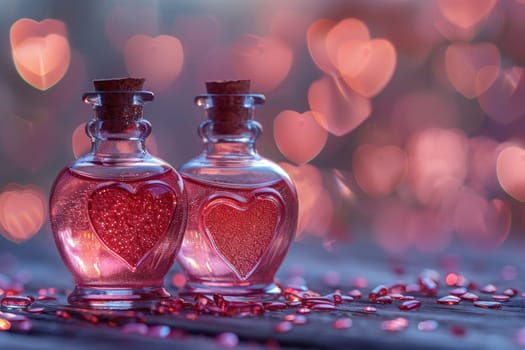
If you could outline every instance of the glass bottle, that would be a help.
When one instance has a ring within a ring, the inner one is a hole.
[[[86,124],[86,132],[93,142],[91,151],[64,168],[58,176],[51,191],[50,206],[51,224],[58,249],[66,265],[73,275],[76,286],[68,298],[69,303],[77,306],[110,309],[127,309],[147,307],[159,300],[170,296],[163,286],[164,277],[174,262],[182,240],[187,217],[187,205],[181,177],[170,165],[146,152],[145,139],[151,132],[151,125],[143,116],[143,103],[153,100],[153,93],[142,90],[144,79],[125,78],[94,81],[96,91],[83,94],[84,102],[92,105],[96,116]]]
[[[188,162],[179,169],[188,194],[189,217],[184,240],[177,259],[189,278],[181,294],[221,294],[235,300],[256,300],[269,299],[282,292],[274,282],[274,276],[285,256],[296,230],[298,207],[296,191],[290,179],[283,169],[273,162],[260,156],[255,150],[255,143],[261,132],[261,125],[252,119],[255,106],[264,103],[264,95],[249,93],[249,80],[210,82],[206,84],[208,94],[196,97],[196,104],[205,108],[207,120],[201,123],[199,132],[204,144],[202,153]]]

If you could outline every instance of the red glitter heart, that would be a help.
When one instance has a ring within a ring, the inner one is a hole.
[[[143,183],[134,194],[129,186],[122,184],[111,184],[100,187],[93,192],[90,198],[88,206],[91,223],[100,239],[106,247],[125,261],[133,271],[144,258],[165,235],[173,215],[176,203],[176,197],[170,188],[162,183],[155,182]]]
[[[223,259],[227,262],[241,280],[248,278],[258,265],[269,246],[279,225],[282,205],[275,194],[259,193],[247,201],[240,197],[233,198],[229,197],[215,197],[205,208],[203,225],[210,239]]]

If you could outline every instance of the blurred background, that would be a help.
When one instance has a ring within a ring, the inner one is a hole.
[[[492,250],[511,239],[524,240],[525,162],[525,0],[289,0],[239,1],[187,0],[126,1],[0,0],[0,250],[13,252],[23,249],[58,258],[50,232],[47,199],[53,182],[60,169],[90,148],[82,126],[93,116],[90,107],[81,102],[82,93],[92,90],[92,79],[131,76],[147,78],[146,88],[155,92],[156,100],[146,106],[145,116],[154,126],[147,146],[155,154],[177,167],[201,151],[201,142],[195,130],[205,114],[192,103],[195,95],[205,92],[204,81],[223,79],[252,79],[252,91],[266,94],[267,103],[256,111],[256,118],[265,128],[257,148],[262,155],[279,162],[292,177],[300,195],[300,218],[297,240],[311,239],[328,249],[367,239],[391,254],[403,254],[410,251],[441,253],[456,242],[469,249]]]

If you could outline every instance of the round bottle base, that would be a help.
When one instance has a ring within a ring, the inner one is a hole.
[[[188,282],[178,293],[180,297],[192,297],[198,294],[206,295],[211,297],[216,294],[222,295],[231,301],[264,301],[273,300],[279,297],[282,291],[280,287],[275,283],[244,286],[229,286],[205,283],[196,283]]]
[[[68,303],[74,306],[87,308],[120,310],[139,309],[149,308],[162,299],[170,298],[172,296],[162,287],[128,288],[108,288],[86,287],[76,287],[74,291],[68,296]]]

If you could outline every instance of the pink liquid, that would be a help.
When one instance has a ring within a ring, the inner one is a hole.
[[[181,225],[183,224],[183,203],[181,199],[181,179],[173,170],[168,169],[157,175],[124,181],[95,179],[79,175],[67,168],[60,173],[53,189],[51,199],[51,221],[58,248],[64,261],[74,277],[78,288],[103,288],[134,289],[148,287],[162,287],[164,277],[172,265],[182,239]]]
[[[237,186],[229,185],[220,186],[198,181],[183,175],[189,201],[189,217],[185,235],[178,260],[189,276],[189,285],[202,292],[209,287],[211,291],[221,290],[226,294],[236,294],[234,288],[239,287],[239,295],[252,287],[272,284],[274,276],[282,261],[293,238],[297,217],[297,208],[294,201],[295,195],[287,181],[283,180],[256,186],[252,185]]]

